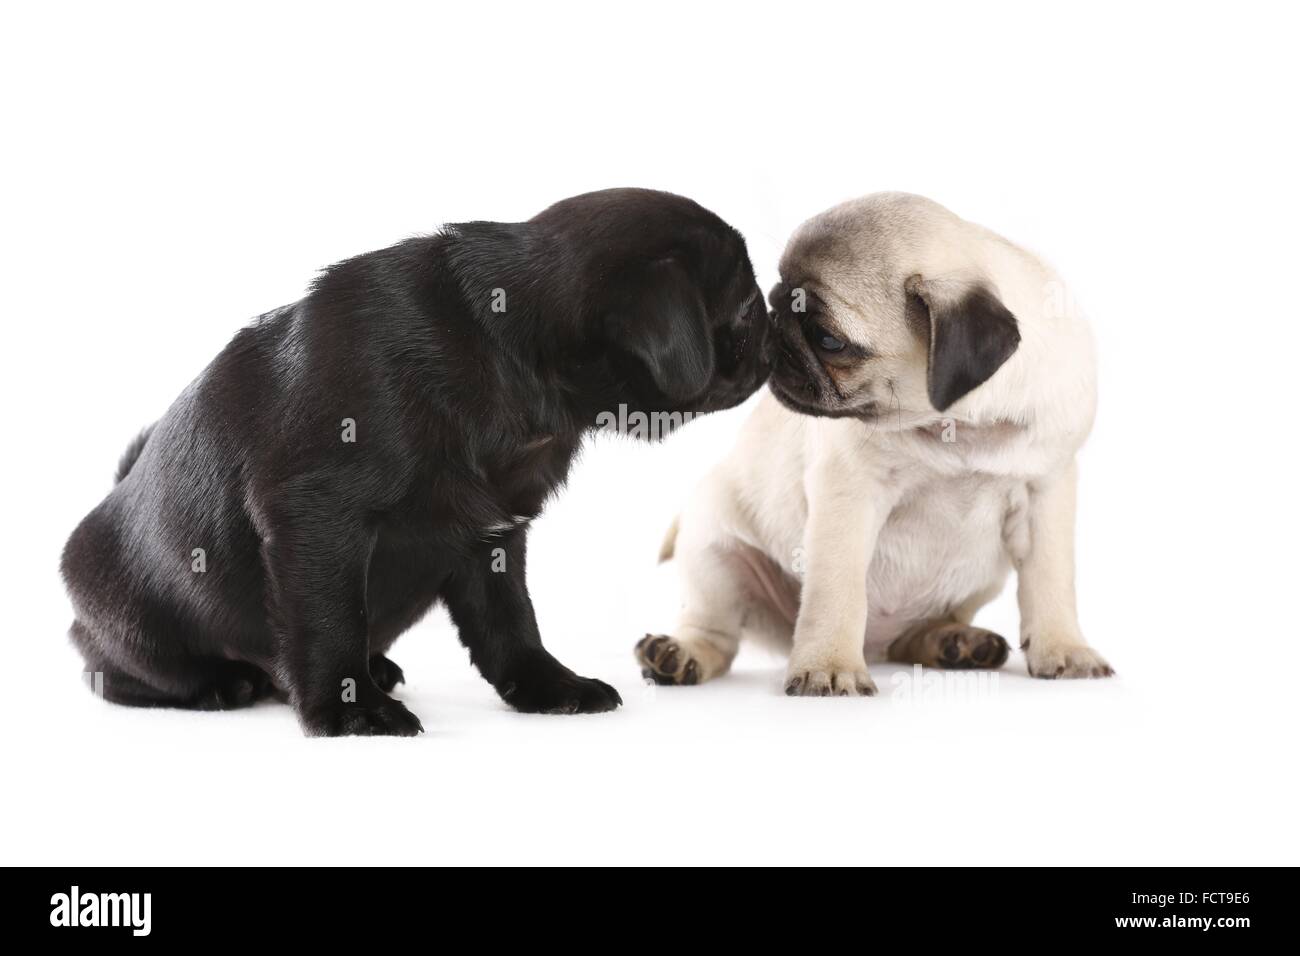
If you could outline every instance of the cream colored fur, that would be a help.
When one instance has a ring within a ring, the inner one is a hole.
[[[834,328],[871,347],[872,357],[840,376],[843,391],[885,402],[886,411],[873,419],[812,417],[791,411],[765,393],[728,458],[704,479],[664,545],[679,567],[685,602],[673,638],[704,680],[726,673],[744,635],[775,642],[789,650],[788,687],[799,693],[873,693],[867,662],[882,659],[890,644],[917,622],[949,616],[965,623],[1017,572],[1022,644],[1033,675],[1087,678],[1111,671],[1086,643],[1077,620],[1074,577],[1075,458],[1094,421],[1096,382],[1093,338],[1059,277],[1031,253],[921,197],[880,193],[836,207],[804,223],[792,237],[780,264],[783,283],[814,289],[827,305]],[[1017,318],[1020,346],[991,377],[941,413],[926,399],[926,342],[907,323],[907,283],[923,280],[935,300],[983,282]]]

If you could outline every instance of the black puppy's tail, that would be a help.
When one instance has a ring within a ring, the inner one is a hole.
[[[121,482],[128,474],[136,462],[143,450],[155,426],[151,424],[138,434],[130,443],[119,461],[114,479],[115,484]]]

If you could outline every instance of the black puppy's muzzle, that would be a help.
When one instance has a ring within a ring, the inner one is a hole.
[[[719,410],[739,404],[762,386],[771,372],[774,357],[773,346],[773,330],[761,298],[756,298],[754,306],[735,322],[716,330],[714,343],[717,360],[715,382],[705,403],[709,410]]]

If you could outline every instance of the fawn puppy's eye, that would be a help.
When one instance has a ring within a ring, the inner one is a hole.
[[[845,348],[845,342],[838,338],[821,327],[817,327],[814,331],[812,337],[817,347],[826,352],[839,352]]]

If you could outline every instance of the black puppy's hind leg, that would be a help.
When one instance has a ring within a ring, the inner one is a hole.
[[[249,706],[274,694],[271,677],[254,665],[238,661],[200,658],[163,657],[156,654],[149,659],[146,678],[139,677],[127,670],[127,662],[108,660],[101,646],[93,639],[87,626],[78,620],[72,626],[70,635],[86,660],[84,677],[89,687],[107,701],[125,706],[171,708],[197,710],[231,710]],[[144,661],[133,661],[132,665],[147,670]]]
[[[376,674],[371,660],[365,598],[367,570],[374,536],[356,523],[315,519],[310,521],[278,520],[263,550],[270,579],[277,648],[277,671],[287,684],[289,698],[307,735],[314,736],[373,735],[413,736],[423,729],[418,719],[403,704],[389,696],[379,684],[394,685],[393,673]]]
[[[386,693],[390,692],[399,684],[405,683],[405,678],[402,669],[392,660],[381,654],[371,655],[369,662],[369,670],[372,678],[378,687]]]
[[[623,702],[616,689],[598,680],[580,677],[555,659],[542,645],[526,581],[526,530],[516,529],[482,544],[456,567],[448,581],[443,596],[462,641],[470,651],[472,661],[505,701],[518,711],[533,713],[593,713],[613,710]]]

